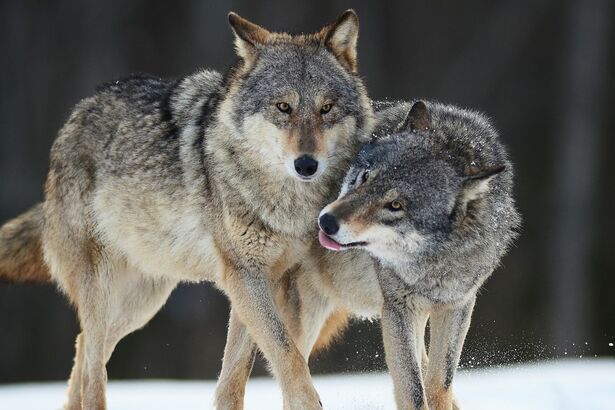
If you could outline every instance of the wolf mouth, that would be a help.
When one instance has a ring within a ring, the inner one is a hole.
[[[315,176],[308,177],[298,176],[297,174],[296,178],[300,181],[302,182],[306,182],[310,183],[315,181],[317,177]]]
[[[353,242],[345,244],[340,243],[336,241],[329,236],[321,230],[319,230],[319,241],[321,245],[327,249],[335,251],[339,251],[352,248],[366,246],[368,243],[364,241]]]

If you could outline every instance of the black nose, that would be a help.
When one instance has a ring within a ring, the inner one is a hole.
[[[311,157],[312,156],[304,155],[295,160],[294,163],[295,169],[298,174],[304,177],[308,177],[313,175],[316,173],[318,166],[318,161]]]
[[[321,216],[319,220],[319,224],[322,230],[328,235],[332,235],[336,234],[339,230],[339,225],[335,217],[328,213],[326,213]]]

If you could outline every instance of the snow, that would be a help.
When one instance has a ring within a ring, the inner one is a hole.
[[[464,409],[473,410],[493,409],[556,410],[578,409],[589,410],[615,409],[615,360],[603,359],[586,360],[568,360],[483,369],[460,370],[454,383],[455,393]],[[159,381],[110,381],[108,389],[108,405],[111,410],[158,409],[213,409],[212,403],[215,386],[213,381]],[[314,381],[326,409],[355,409],[360,410],[395,409],[391,382],[387,374],[377,373],[315,376]],[[65,383],[53,382],[6,385],[0,385],[0,409],[22,410],[59,409],[64,399]],[[246,410],[281,409],[281,396],[278,386],[271,378],[255,378],[250,380],[246,394]]]

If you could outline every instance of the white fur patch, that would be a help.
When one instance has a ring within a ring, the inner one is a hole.
[[[324,133],[326,151],[325,155],[330,155],[334,154],[337,147],[342,141],[344,142],[348,140],[353,134],[356,130],[356,119],[352,117],[346,117],[344,120],[336,124],[332,127],[324,131],[323,135]]]
[[[490,177],[475,181],[472,181],[470,186],[466,187],[464,190],[464,194],[463,198],[465,202],[469,202],[478,199],[488,192],[490,188],[489,184],[492,178],[493,178],[497,175],[492,175]]]
[[[288,156],[283,151],[282,143],[285,133],[272,123],[266,120],[261,113],[256,113],[244,119],[242,126],[242,133],[245,139],[252,141],[254,149],[267,161],[270,161],[274,167],[284,167]]]

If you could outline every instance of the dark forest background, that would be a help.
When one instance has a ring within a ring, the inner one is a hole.
[[[95,0],[38,2],[19,0],[0,0],[0,223],[9,219],[41,200],[49,149],[56,133],[75,103],[93,92],[97,84],[135,72],[146,72],[166,77],[178,77],[204,66],[223,70],[235,60],[226,14],[232,10],[275,31],[312,32],[352,6],[362,19],[359,46],[360,70],[374,99],[430,98],[482,110],[494,119],[516,165],[516,195],[524,220],[522,236],[481,293],[464,353],[463,364],[472,366],[571,356],[615,355],[609,343],[615,340],[615,192],[613,158],[615,151],[614,80],[615,5],[610,0],[444,1],[262,1],[105,1]],[[109,365],[109,378],[214,378],[219,370],[226,333],[228,307],[225,297],[208,284],[180,286],[149,325],[121,341]],[[67,379],[72,362],[74,338],[78,330],[75,313],[53,286],[5,285],[0,285],[0,382]],[[354,323],[343,342],[312,362],[314,373],[384,369],[379,323]],[[264,373],[262,362],[255,371]]]

